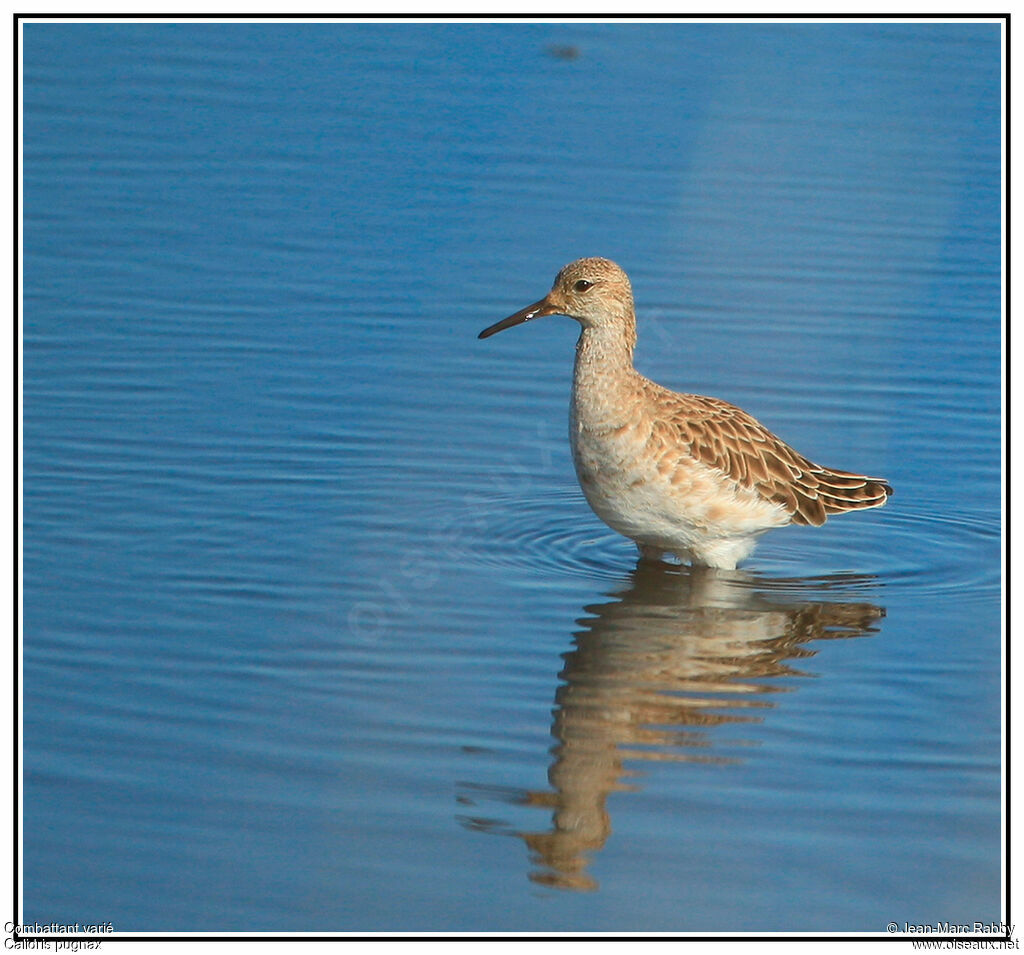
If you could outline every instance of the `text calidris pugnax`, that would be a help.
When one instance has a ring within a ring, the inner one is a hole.
[[[893,490],[884,480],[818,466],[799,454],[740,408],[715,398],[672,392],[641,375],[632,365],[637,332],[630,279],[618,265],[604,258],[582,258],[562,268],[545,298],[482,331],[480,339],[541,316],[561,314],[579,321],[582,330],[577,343],[570,413],[570,436],[575,469],[585,497],[596,514],[614,530],[634,540],[645,557],[660,557],[666,552],[699,565],[730,570],[751,553],[761,533],[788,524],[821,525],[831,514],[883,505]]]

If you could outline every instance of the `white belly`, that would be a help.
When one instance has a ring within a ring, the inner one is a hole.
[[[789,523],[790,517],[784,508],[733,482],[725,475],[679,453],[670,456],[661,448],[652,452],[642,424],[625,424],[618,428],[587,428],[581,422],[574,408],[570,420],[572,450],[577,476],[586,499],[597,515],[616,531],[646,547],[675,554],[679,558],[715,567],[732,568],[752,550],[759,535],[768,529]]]

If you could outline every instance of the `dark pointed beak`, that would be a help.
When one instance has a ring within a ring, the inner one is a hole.
[[[480,332],[478,338],[483,339],[513,326],[527,322],[535,318],[556,314],[562,314],[561,310],[546,298],[502,320]]]

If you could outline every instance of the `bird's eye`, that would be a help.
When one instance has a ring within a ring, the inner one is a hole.
[[[577,281],[574,285],[574,289],[578,292],[584,292],[593,286],[593,282],[583,279]]]

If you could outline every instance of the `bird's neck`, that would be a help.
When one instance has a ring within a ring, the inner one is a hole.
[[[633,387],[636,374],[633,365],[634,338],[623,333],[623,329],[599,328],[583,328],[577,343],[573,384],[573,405],[575,413],[596,427],[606,424],[628,405],[627,397]]]
[[[610,328],[584,327],[577,342],[575,364],[575,377],[614,377],[621,376],[633,371],[633,355],[635,344],[635,333],[631,336],[625,328]]]

